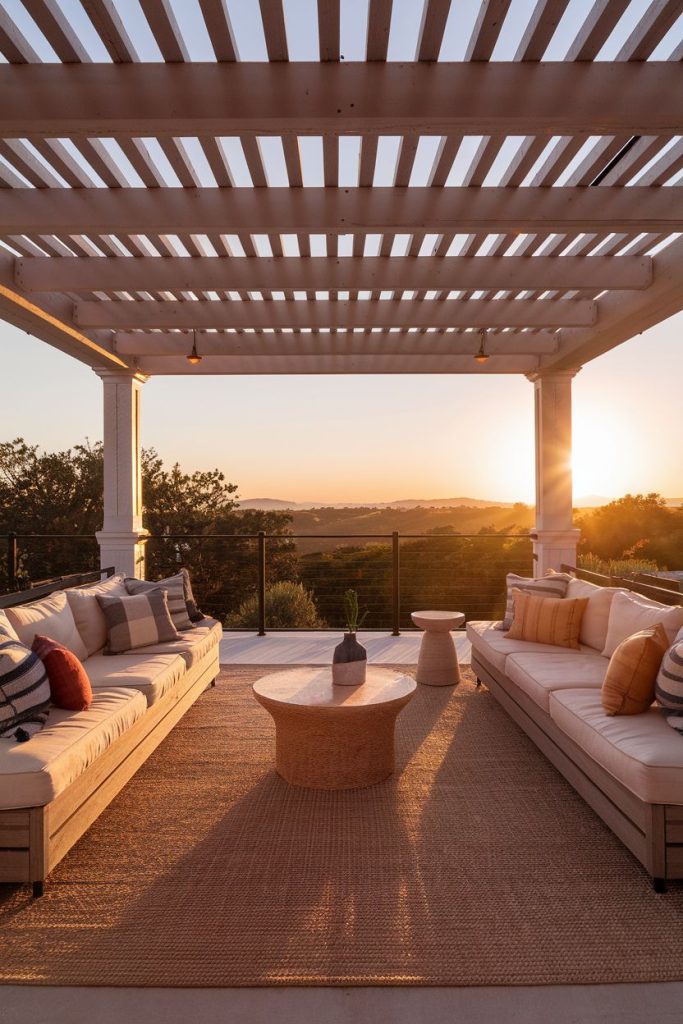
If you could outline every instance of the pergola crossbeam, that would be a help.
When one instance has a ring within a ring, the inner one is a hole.
[[[482,188],[465,186],[449,188],[410,187],[361,187],[353,189],[313,188],[228,188],[0,189],[0,234],[161,233],[200,233],[223,232],[255,234],[308,233],[459,232],[463,233],[626,232],[671,232],[683,229],[683,202],[680,189],[603,187],[595,188]]]
[[[148,259],[119,257],[23,258],[16,261],[15,274],[17,283],[27,291],[64,291],[71,292],[148,290],[239,290],[313,291],[411,289],[489,289],[504,290],[527,289],[645,289],[652,281],[651,259],[643,256],[616,257],[376,257],[299,259],[262,257],[254,259],[237,259],[229,257],[160,258]]]
[[[78,136],[194,136],[199,135],[361,133],[400,134],[411,131],[429,134],[675,134],[683,127],[680,98],[683,70],[676,62],[643,62],[636,66],[618,62],[528,62],[382,63],[290,62],[279,60],[264,64],[236,62],[205,63],[26,65],[0,66],[0,137],[24,137],[29,133],[58,138]]]
[[[125,358],[144,358],[152,356],[187,356],[195,339],[201,356],[207,357],[248,355],[252,356],[353,355],[465,355],[474,356],[479,349],[480,337],[478,332],[423,334],[402,331],[395,333],[365,333],[249,334],[172,332],[117,332],[114,341],[115,351]],[[530,355],[551,354],[557,351],[560,338],[559,332],[540,331],[520,333],[492,333],[487,335],[485,344],[487,355]]]
[[[375,301],[370,300],[241,302],[235,301],[78,301],[75,307],[75,321],[83,327],[102,328],[178,328],[183,329],[353,328],[543,327],[582,326],[594,324],[597,314],[596,303],[587,300],[547,301],[470,299],[449,301],[425,300],[418,302],[413,300]]]

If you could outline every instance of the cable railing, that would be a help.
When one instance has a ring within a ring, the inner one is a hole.
[[[343,627],[343,595],[348,588],[357,591],[361,609],[367,614],[362,628],[398,633],[413,628],[410,612],[428,607],[464,611],[467,620],[501,618],[505,601],[505,576],[509,572],[532,576],[533,558],[529,534],[322,534],[264,533],[253,534],[185,533],[148,535],[145,539],[146,577],[159,580],[186,567],[190,572],[196,597],[204,612],[220,620],[228,630],[249,630],[265,636],[266,631],[339,629]],[[0,558],[0,592],[26,588],[51,577],[95,570],[99,563],[98,547],[94,535],[64,534],[12,534],[4,536],[4,558]]]

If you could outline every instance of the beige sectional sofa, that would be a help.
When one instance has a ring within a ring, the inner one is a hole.
[[[470,622],[466,629],[472,645],[472,666],[479,682],[484,682],[512,717],[522,727],[560,772],[646,868],[657,890],[664,891],[666,879],[683,879],[683,736],[669,726],[657,706],[640,715],[608,716],[601,705],[601,686],[610,660],[601,653],[605,646],[611,600],[618,591],[575,580],[569,586],[568,597],[588,597],[594,604],[593,615],[586,613],[587,629],[583,630],[579,651],[511,639],[491,622]]]
[[[213,619],[204,619],[193,629],[182,633],[182,640],[139,649],[128,654],[107,655],[87,648],[98,641],[82,626],[85,636],[70,634],[69,603],[65,612],[60,590],[46,598],[57,607],[51,630],[50,609],[29,602],[30,594],[20,595],[17,611],[24,613],[38,607],[34,623],[19,625],[11,607],[0,611],[0,623],[14,632],[30,647],[31,631],[48,635],[67,632],[73,646],[78,648],[93,691],[93,702],[87,710],[75,712],[51,708],[46,726],[26,743],[0,737],[0,882],[31,883],[35,894],[40,894],[46,877],[208,686],[214,682],[219,672],[219,645],[223,627]],[[79,589],[79,596],[90,596],[101,584]]]

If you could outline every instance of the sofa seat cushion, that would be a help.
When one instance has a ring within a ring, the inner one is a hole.
[[[147,706],[143,695],[135,690],[110,688],[97,691],[89,708],[78,712],[51,708],[47,724],[27,742],[18,744],[13,739],[0,739],[0,809],[42,806],[49,803],[63,792],[113,743],[145,714]]]
[[[111,656],[107,655],[97,655],[91,658],[84,664],[94,692],[98,689],[108,689],[112,687],[125,687],[137,690],[144,694],[149,707],[177,684],[187,671],[183,658],[173,654],[143,654],[137,653]]]
[[[509,639],[506,633],[500,631],[500,622],[482,621],[467,622],[466,632],[475,652],[480,652],[485,659],[496,669],[502,673],[505,672],[506,659],[512,654],[521,653],[532,653],[537,654],[566,652],[566,648],[527,641]],[[593,650],[581,646],[581,650],[596,654]]]
[[[192,667],[209,653],[213,647],[218,645],[222,637],[222,627],[219,621],[209,618],[204,618],[196,623],[192,630],[181,631],[182,639],[162,644],[150,645],[139,649],[139,654],[178,654],[184,659],[188,668]]]
[[[554,690],[549,703],[551,717],[562,731],[626,788],[645,802],[683,805],[683,743],[679,734],[668,726],[661,711],[654,707],[641,714],[632,716],[608,716],[602,707],[600,691],[596,689]]]
[[[568,652],[562,653],[516,653],[509,656],[505,664],[505,672],[508,678],[538,705],[544,712],[549,713],[549,699],[552,692],[559,689],[594,688],[599,691],[610,661],[595,653]]]

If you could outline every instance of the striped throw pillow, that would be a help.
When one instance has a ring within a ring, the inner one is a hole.
[[[672,711],[683,712],[683,630],[675,642],[664,654],[656,680],[655,697],[660,706]]]
[[[514,618],[514,606],[513,589],[517,589],[524,593],[532,593],[540,597],[559,598],[565,598],[571,577],[567,574],[555,573],[539,578],[527,578],[510,573],[506,575],[507,594],[506,607],[504,621],[495,627],[501,630],[509,630]]]
[[[104,614],[107,625],[107,645],[104,650],[104,654],[115,654],[150,645],[174,641],[182,638],[175,628],[169,613],[166,591],[159,588],[153,588],[149,592],[123,597],[96,596]]]
[[[50,688],[44,664],[38,656],[4,630],[0,629],[0,736],[13,737],[19,742],[24,742],[46,723],[50,702]]]
[[[185,580],[182,572],[170,577],[156,582],[152,582],[130,578],[125,578],[125,586],[128,593],[132,595],[146,593],[156,589],[161,588],[167,592],[168,608],[173,624],[177,630],[186,630],[193,629],[194,625],[189,616],[185,593]]]
[[[508,634],[508,638],[537,643],[578,649],[579,645],[579,638],[581,623],[588,602],[588,598],[564,599],[543,597],[514,588],[514,618]]]

